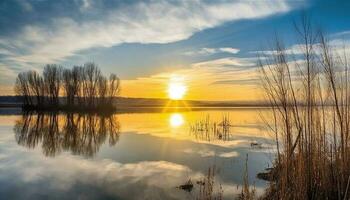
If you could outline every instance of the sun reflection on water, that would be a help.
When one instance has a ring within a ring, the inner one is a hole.
[[[175,113],[171,114],[169,121],[171,127],[175,128],[180,126],[184,124],[184,120],[182,114],[178,113]]]

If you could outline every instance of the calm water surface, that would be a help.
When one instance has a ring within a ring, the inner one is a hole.
[[[260,116],[270,111],[262,109],[241,109],[156,113],[141,113],[119,114],[109,117],[66,115],[0,115],[0,199],[195,199],[198,189],[196,183],[191,193],[175,188],[190,179],[194,182],[206,175],[209,167],[215,166],[217,172],[215,178],[216,188],[221,184],[225,199],[230,199],[240,192],[245,166],[246,153],[249,157],[248,161],[249,183],[255,186],[257,193],[263,192],[266,182],[255,178],[256,174],[265,168],[271,166],[274,154],[272,137],[266,132]],[[224,115],[229,117],[231,126],[228,137],[223,138],[217,135],[206,135],[190,132],[190,126],[201,120],[209,117],[211,121],[220,123]],[[261,144],[261,147],[251,147],[252,142]]]

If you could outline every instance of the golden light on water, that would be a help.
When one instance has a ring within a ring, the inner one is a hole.
[[[183,81],[184,79],[183,77],[177,76],[172,76],[169,83],[168,88],[168,95],[170,99],[175,100],[179,100],[183,98],[186,93],[187,89],[187,88]]]
[[[170,126],[175,128],[180,126],[183,125],[184,121],[183,116],[181,114],[177,113],[173,113],[170,117],[169,121],[170,125]]]

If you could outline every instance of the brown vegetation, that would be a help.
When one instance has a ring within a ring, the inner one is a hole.
[[[248,153],[246,156],[245,166],[245,170],[243,174],[243,183],[241,192],[236,199],[239,200],[254,200],[256,197],[256,191],[254,186],[249,185],[248,174]]]
[[[221,184],[217,185],[218,188],[215,188],[215,179],[216,169],[215,164],[213,167],[209,167],[208,171],[206,176],[196,182],[199,186],[199,190],[198,195],[196,198],[196,200],[222,200],[223,198],[223,190]]]
[[[232,126],[230,119],[228,115],[223,115],[222,118],[221,122],[212,121],[209,115],[208,115],[203,119],[199,120],[194,123],[190,124],[190,133],[192,134],[198,139],[207,141],[218,140],[228,141],[230,138],[230,130]]]
[[[264,199],[349,199],[350,165],[350,141],[349,137],[350,127],[350,81],[347,56],[345,50],[339,51],[332,46],[321,32],[315,31],[308,19],[304,17],[300,25],[295,26],[301,44],[299,48],[300,53],[292,53],[284,48],[283,43],[277,39],[272,54],[261,55],[259,64],[261,68],[263,86],[269,101],[272,106],[274,123],[268,125],[276,137],[277,155],[274,166],[275,177],[267,191]]]

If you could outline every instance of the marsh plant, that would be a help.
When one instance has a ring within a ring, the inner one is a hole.
[[[215,165],[213,167],[209,167],[206,175],[196,182],[197,185],[199,185],[199,190],[196,200],[222,200],[223,198],[223,190],[221,184],[218,184],[216,180],[215,182],[215,176],[217,172],[217,169]]]
[[[229,140],[230,136],[230,131],[232,127],[231,121],[230,120],[229,115],[225,114],[224,114],[219,122],[210,119],[210,116],[208,115],[204,118],[194,122],[190,124],[190,133],[194,135],[197,139],[209,141],[216,140],[221,140],[225,141]]]
[[[218,170],[214,164],[212,167],[209,167],[206,175],[196,182],[197,185],[199,185],[199,191],[197,195],[196,200],[222,200],[224,197],[224,191],[221,184],[220,183],[215,177],[218,172]],[[245,164],[245,168],[244,172],[242,176],[242,186],[241,191],[236,197],[232,197],[232,199],[241,200],[252,200],[256,199],[256,193],[255,186],[249,184],[248,171],[248,154],[246,155]],[[238,185],[237,188],[238,190]]]
[[[299,43],[296,50],[285,49],[282,40],[276,39],[272,52],[259,54],[259,62],[262,84],[267,98],[273,109],[272,123],[268,125],[276,140],[277,148],[277,155],[274,164],[274,179],[271,183],[265,195],[265,199],[349,199],[350,167],[350,141],[349,137],[350,127],[350,84],[348,52],[345,46],[336,46],[325,37],[320,31],[316,31],[307,17],[302,17],[301,23],[295,25]]]
[[[245,169],[243,175],[242,187],[241,192],[235,199],[238,200],[252,200],[256,199],[256,190],[254,185],[250,185],[249,182],[248,165],[248,153],[246,156],[245,165]]]

